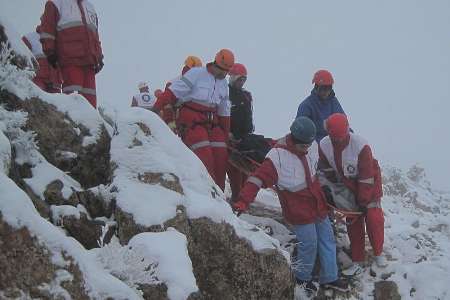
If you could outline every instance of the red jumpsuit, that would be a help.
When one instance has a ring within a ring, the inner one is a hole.
[[[179,79],[174,80],[170,86],[159,96],[154,106],[154,111],[160,111],[167,105],[173,105],[177,101],[182,105],[179,110],[178,123],[178,129],[184,143],[199,157],[218,186],[223,190],[225,186],[225,175],[228,157],[227,146],[227,140],[229,131],[230,105],[227,83],[225,79],[218,79],[213,76],[210,70],[210,64],[205,67],[197,67],[193,68],[186,73]]]
[[[60,72],[58,68],[54,68],[50,66],[44,53],[43,52],[41,43],[39,39],[39,33],[35,32],[32,32],[22,37],[23,41],[31,51],[39,64],[39,68],[36,72],[36,76],[33,78],[33,82],[37,85],[43,90],[49,93],[60,93],[62,81]]]
[[[47,57],[52,57],[56,56],[57,62],[61,69],[63,80],[63,93],[71,93],[75,91],[81,94],[90,102],[92,106],[96,107],[96,93],[95,74],[103,67],[103,58],[101,46],[98,33],[98,21],[96,12],[94,6],[87,0],[48,0],[45,6],[44,12],[41,18],[41,28],[40,37],[44,52]]]
[[[381,172],[377,160],[373,158],[371,148],[363,138],[358,135],[350,133],[347,138],[343,143],[333,143],[329,136],[322,139],[319,146],[320,165],[328,179],[332,181],[337,179],[353,192],[359,205],[367,210],[365,216],[358,219],[350,225],[346,226],[351,244],[352,261],[356,262],[363,262],[365,259],[364,249],[365,245],[365,226],[375,256],[379,256],[383,250],[384,238],[384,217],[380,202],[381,202],[382,193]]]

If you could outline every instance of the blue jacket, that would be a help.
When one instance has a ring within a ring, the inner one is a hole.
[[[333,91],[327,99],[321,100],[316,93],[317,92],[313,89],[310,96],[309,96],[299,105],[296,117],[305,116],[311,119],[314,123],[317,129],[316,140],[318,142],[324,137],[328,135],[324,127],[324,122],[328,117],[334,113],[345,113],[340,104]]]

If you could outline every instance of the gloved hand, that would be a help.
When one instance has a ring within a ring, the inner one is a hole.
[[[47,56],[47,60],[50,65],[54,68],[57,68],[57,55],[55,54],[51,54]]]
[[[367,207],[363,205],[359,204],[359,211],[363,213],[364,214],[368,213],[367,212]]]
[[[232,204],[232,209],[234,213],[238,216],[239,216],[248,209],[248,204],[241,200]]]
[[[102,69],[104,65],[103,60],[102,58],[100,61],[94,68],[96,74],[100,72]]]

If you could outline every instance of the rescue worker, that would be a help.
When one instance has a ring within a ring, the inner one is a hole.
[[[32,81],[44,91],[50,93],[61,93],[61,88],[62,82],[61,75],[59,69],[54,67],[50,66],[44,53],[41,46],[39,31],[40,33],[40,26],[36,26],[36,31],[29,33],[21,38],[23,41],[30,50],[36,59],[38,63],[38,68],[35,76]]]
[[[252,96],[250,92],[243,88],[244,85],[247,79],[247,69],[243,64],[235,63],[229,73],[229,95],[231,103],[230,137],[230,141],[234,147],[238,146],[239,141],[246,137],[254,131],[253,119]],[[234,202],[238,195],[246,177],[241,171],[231,164],[228,164],[227,172],[232,193],[231,202]]]
[[[96,97],[96,93],[95,74],[99,72],[103,66],[103,56],[98,31],[98,18],[94,7],[89,0],[47,0],[44,12],[41,18],[41,27],[40,38],[44,52],[50,65],[54,67],[59,66],[61,71],[63,80],[63,92],[69,94],[76,91],[85,97],[95,109],[97,104]]]
[[[230,104],[227,83],[225,78],[234,63],[234,55],[229,49],[222,49],[215,55],[215,60],[204,67],[196,67],[189,70],[179,79],[173,81],[169,87],[159,96],[154,106],[153,111],[158,112],[169,104],[174,105],[177,99],[181,106],[179,110],[178,122],[180,134],[183,141],[201,160],[218,186],[223,190],[225,186],[225,177],[228,154],[227,149],[230,121]]]
[[[167,104],[161,112],[161,117],[170,128],[177,134],[177,126],[176,121],[178,108],[177,105]],[[186,57],[181,73],[181,75],[174,79],[166,83],[166,90],[172,83],[172,81],[179,79],[188,71],[192,68],[197,67],[201,67],[202,63],[201,59],[195,56],[191,55]],[[155,96],[158,97],[161,91],[155,91]]]
[[[327,204],[316,173],[316,168],[319,158],[317,144],[314,140],[316,132],[315,124],[308,117],[297,117],[290,127],[290,133],[283,138],[270,150],[261,166],[249,177],[236,201],[232,206],[235,212],[239,214],[247,210],[251,202],[253,202],[260,188],[271,188],[275,186],[282,209],[284,219],[292,225],[297,238],[298,261],[299,265],[294,268],[297,283],[301,285],[307,293],[313,293],[317,291],[317,287],[312,281],[312,274],[317,254],[320,260],[320,283],[323,287],[335,289],[341,291],[348,291],[348,283],[338,278],[338,270],[336,258],[336,243],[333,231],[328,215]]]
[[[327,133],[323,125],[325,120],[333,113],[345,113],[335,95],[333,88],[334,80],[332,74],[326,70],[319,70],[314,75],[312,81],[314,87],[310,95],[298,106],[297,117],[304,116],[308,117],[315,123],[317,130],[316,141],[318,142],[327,135]]]
[[[149,110],[151,110],[156,100],[156,97],[152,94],[150,92],[149,87],[147,82],[141,82],[138,84],[139,94],[133,96],[131,104],[132,107],[140,107]]]
[[[347,229],[351,245],[351,256],[354,264],[343,273],[347,275],[352,275],[361,272],[365,257],[365,226],[367,231],[374,255],[374,261],[380,268],[387,264],[382,254],[384,239],[384,218],[381,206],[382,188],[380,168],[377,161],[373,156],[371,148],[366,140],[361,136],[351,133],[346,115],[341,113],[334,113],[326,121],[326,128],[328,132],[328,136],[322,139],[319,146],[320,166],[328,180],[337,184],[342,183],[352,192],[360,209],[364,215],[351,222]]]

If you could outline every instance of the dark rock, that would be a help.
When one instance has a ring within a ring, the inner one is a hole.
[[[31,236],[29,232],[26,228],[14,229],[4,222],[0,213],[0,264],[1,268],[0,277],[0,289],[6,298],[14,298],[20,296],[20,292],[24,293],[26,297],[44,299],[55,299],[54,295],[50,295],[47,291],[37,288],[41,285],[50,284],[56,276],[56,272],[62,268],[52,264],[50,251],[43,246],[36,238]],[[74,276],[71,281],[64,282],[60,285],[66,289],[73,299],[89,299],[84,289],[84,284],[82,275],[78,267],[70,258],[66,257],[68,265],[65,269]]]
[[[50,205],[68,205],[77,206],[79,203],[78,199],[74,198],[65,199],[63,195],[62,194],[62,190],[64,186],[64,184],[59,180],[54,180],[46,186],[46,189],[43,195],[46,202]]]
[[[138,174],[138,180],[144,183],[151,184],[159,184],[166,188],[184,195],[183,189],[180,183],[179,179],[176,175],[171,173],[170,174],[158,173],[146,172],[142,174]]]
[[[137,123],[136,123],[144,133],[146,136],[150,136],[151,135],[151,131],[146,124],[139,122]]]
[[[392,281],[378,281],[380,282],[375,282],[375,286],[374,297],[375,300],[401,300],[401,297],[398,291],[398,287],[396,283]]]
[[[12,152],[11,167],[8,175],[16,184],[20,188],[26,193],[33,203],[35,207],[41,216],[46,219],[49,219],[50,213],[50,207],[45,201],[35,194],[31,188],[27,185],[22,176],[25,164],[21,166],[21,165],[17,164],[15,160],[16,155],[15,154],[15,150],[13,147]],[[31,175],[31,168],[30,167],[29,171]]]
[[[78,218],[72,215],[67,216],[63,216],[61,222],[63,228],[67,230],[68,234],[73,237],[83,245],[87,249],[97,248],[100,245],[102,236],[102,229],[105,224],[104,222],[93,220],[88,220],[86,213],[80,213],[80,217]]]
[[[234,231],[231,225],[225,223],[217,224],[206,218],[202,218],[190,221],[190,235],[188,239],[189,244],[188,248],[198,286],[206,299],[294,299],[294,284],[293,277],[288,264],[284,257],[277,250],[269,250],[262,252],[256,252],[247,241],[239,238]]]
[[[71,203],[77,201],[83,205],[87,210],[92,218],[103,217],[110,218],[113,212],[115,205],[115,200],[113,199],[110,201],[105,200],[101,194],[102,193],[94,193],[92,190],[80,191],[73,190],[73,193],[69,199]]]
[[[160,283],[158,284],[153,285],[145,284],[140,284],[138,285],[138,289],[142,291],[144,300],[165,300],[169,299],[167,295],[167,287],[164,283]]]

